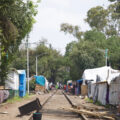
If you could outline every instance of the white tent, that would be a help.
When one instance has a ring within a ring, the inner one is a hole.
[[[101,102],[101,103],[105,105],[107,101],[108,100],[110,99],[112,101],[113,98],[112,97],[111,91],[115,91],[114,89],[114,85],[110,84],[113,82],[111,81],[114,81],[116,77],[119,77],[120,73],[118,70],[115,70],[110,67],[105,66],[103,67],[92,69],[88,69],[84,71],[83,76],[83,84],[87,83],[84,81],[87,81],[88,85],[88,96],[94,98],[92,99],[96,101],[97,100]],[[108,85],[110,86],[109,91],[108,89]],[[109,98],[107,98],[108,96]],[[119,88],[119,85],[118,86]]]
[[[103,81],[107,80],[108,74],[108,70],[112,69],[111,68],[106,66],[103,67],[91,69],[86,69],[83,74],[82,79],[83,77],[83,81],[87,80],[88,81],[92,80],[92,83],[96,83],[98,79],[98,81]]]
[[[5,89],[19,90],[19,75],[17,71],[18,70],[12,69],[11,69],[8,74],[7,79],[5,82]]]

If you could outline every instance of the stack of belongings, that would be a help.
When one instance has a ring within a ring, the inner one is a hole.
[[[45,92],[45,77],[43,76],[35,76],[36,86],[35,87],[35,91],[38,92]]]
[[[0,104],[4,102],[4,101],[8,99],[9,95],[9,91],[4,89],[4,87],[2,86],[0,86]]]

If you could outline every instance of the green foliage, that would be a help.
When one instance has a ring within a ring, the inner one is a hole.
[[[14,55],[16,52],[17,51],[22,39],[30,32],[34,22],[35,22],[33,17],[37,14],[36,8],[37,6],[31,1],[25,2],[22,0],[1,0],[0,3],[0,37],[2,49],[2,58],[0,68],[2,71],[1,75],[0,76],[0,83],[4,85],[4,81],[7,74],[8,69],[9,67],[8,65],[10,64],[14,57]]]
[[[69,24],[65,23],[61,24],[61,31],[63,31],[63,32],[71,34],[78,39],[81,39],[83,35],[83,32],[80,31],[80,27],[76,26],[73,26]]]
[[[98,6],[94,8],[92,8],[87,12],[87,16],[86,23],[87,21],[92,28],[94,27],[101,31],[105,30],[104,29],[104,26],[108,25],[107,24],[107,19],[108,11],[103,8],[104,7]]]
[[[80,79],[84,70],[90,68],[99,67],[104,65],[105,63],[105,50],[107,47],[108,51],[108,59],[111,66],[112,67],[116,69],[120,69],[120,52],[119,54],[120,48],[120,2],[114,2],[113,4],[109,5],[107,9],[103,8],[102,6],[98,6],[90,9],[87,14],[87,18],[85,20],[91,27],[93,29],[85,32],[80,31],[79,26],[73,26],[66,23],[62,24],[61,27],[61,31],[71,34],[78,39],[78,42],[72,42],[67,45],[66,50],[65,56],[68,61],[67,64],[70,68],[70,78],[74,80]],[[76,36],[79,35],[80,37]]]
[[[71,68],[70,75],[71,73],[71,78],[74,80],[80,79],[84,70],[88,68],[92,68],[97,66],[98,67],[104,65],[103,59],[104,59],[103,57],[103,53],[102,53],[98,50],[97,49],[95,46],[95,44],[88,41],[84,41],[82,42],[78,42],[75,47],[74,47],[72,52],[69,56],[69,60],[71,61],[71,65],[70,63]]]
[[[24,99],[28,99],[29,97],[29,95],[27,94],[22,98],[18,96],[15,96],[15,97],[7,100],[7,103],[14,103],[18,101],[22,101]]]
[[[67,59],[67,65],[70,69],[70,79],[75,80],[80,79],[82,76],[82,74],[85,69],[97,67],[103,66],[105,62],[104,63],[105,58],[104,57],[104,53],[99,50],[100,49],[104,49],[105,47],[105,43],[106,39],[105,35],[101,32],[100,32],[95,29],[93,30],[87,31],[83,33],[83,37],[79,38],[78,41],[74,41],[68,44],[66,48],[65,59]],[[65,31],[68,32],[69,30],[69,28],[67,29],[68,28],[64,29],[64,33]],[[61,30],[63,31],[63,27]],[[76,36],[75,36],[76,38],[78,37]]]
[[[114,35],[120,35],[120,25],[119,27],[120,21],[120,2],[116,2],[114,3],[109,5],[107,9],[102,8],[104,7],[99,6],[92,8],[87,12],[87,16],[86,21],[92,28],[96,28],[99,31],[101,31],[105,33],[107,37],[110,37]]]
[[[69,74],[67,70],[67,66],[65,65],[66,63],[63,57],[58,51],[54,50],[51,46],[49,47],[46,46],[46,41],[43,40],[40,44],[38,44],[36,48],[32,49],[29,49],[29,60],[30,64],[29,62],[30,72],[30,76],[32,76],[36,74],[36,56],[40,56],[38,58],[38,75],[44,75],[49,81],[54,83],[58,81],[60,82],[64,82],[69,76]],[[26,50],[20,50],[16,55],[16,59],[12,62],[11,66],[12,68],[21,69],[21,68],[26,69]],[[30,81],[30,86],[31,90],[33,90],[35,86],[34,85],[34,80]]]
[[[119,53],[120,49],[120,37],[116,36],[114,36],[112,37],[107,39],[106,44],[106,48],[108,48],[109,52],[108,50],[109,55],[108,53],[110,63],[112,67],[116,69],[120,69],[120,51]]]
[[[35,79],[33,78],[34,79],[30,80],[29,85],[30,92],[31,91],[35,90]]]
[[[91,103],[93,103],[93,99],[91,99],[87,97],[86,99],[85,97],[85,101]]]

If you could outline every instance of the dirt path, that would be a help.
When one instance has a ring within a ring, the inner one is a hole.
[[[43,120],[72,120],[70,119],[75,120],[80,120],[80,119],[77,114],[74,114],[70,112],[67,112],[59,108],[66,107],[68,108],[71,107],[70,105],[64,96],[61,92],[62,91],[58,91],[50,100],[44,107],[42,111],[43,114],[42,119]]]
[[[0,105],[0,112],[8,112],[8,114],[0,114],[0,120],[28,120],[30,118],[30,114],[29,116],[17,117],[19,114],[19,112],[18,107],[23,105],[31,101],[36,99],[38,97],[40,100],[41,104],[46,100],[51,93],[50,94],[38,95],[31,96],[30,98],[21,100],[20,102],[16,102],[13,104],[8,104],[1,107]]]

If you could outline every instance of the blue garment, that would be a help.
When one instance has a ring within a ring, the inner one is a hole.
[[[82,83],[83,81],[83,79],[79,79],[81,80],[77,80],[77,83]]]
[[[45,80],[44,76],[35,76],[36,82],[36,84],[38,84],[42,86],[45,86]]]

